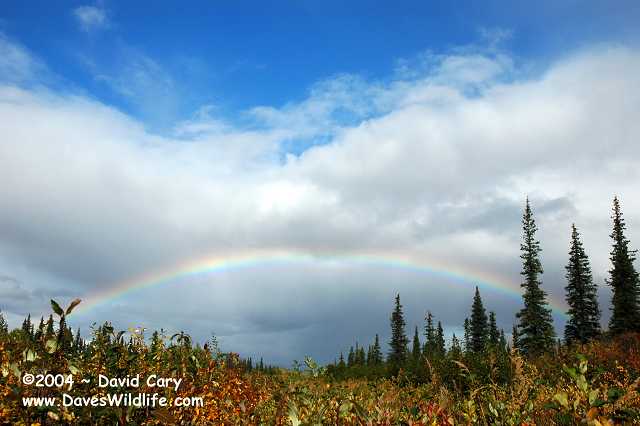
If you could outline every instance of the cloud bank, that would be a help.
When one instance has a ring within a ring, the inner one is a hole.
[[[562,301],[570,225],[574,221],[581,232],[606,304],[610,294],[602,283],[608,268],[610,204],[614,193],[621,197],[632,243],[640,242],[638,182],[640,86],[640,50],[624,46],[594,45],[563,57],[535,76],[527,74],[517,60],[494,48],[467,47],[444,54],[427,53],[401,62],[387,80],[371,81],[357,75],[337,75],[312,85],[306,99],[279,106],[261,105],[240,112],[236,121],[216,116],[214,108],[205,106],[189,120],[176,123],[169,132],[155,134],[134,118],[82,93],[25,83],[36,79],[40,61],[19,45],[0,38],[0,98],[0,267],[0,275],[16,278],[3,281],[3,310],[16,314],[45,312],[47,296],[84,297],[137,276],[191,259],[255,250],[318,254],[399,253],[419,262],[477,276],[492,277],[518,289],[520,218],[525,195],[531,197],[543,247],[544,286],[554,300]],[[189,280],[130,295],[77,317],[80,324],[117,317],[123,329],[137,322],[148,326],[191,330],[198,339],[217,331],[226,347],[248,355],[266,352],[272,361],[283,362],[309,353],[326,362],[357,338],[385,332],[394,293],[405,294],[409,325],[419,324],[426,309],[431,309],[450,331],[459,328],[472,297],[472,282],[462,285],[440,277],[346,264],[335,270],[319,265],[248,268]],[[507,332],[519,301],[486,287],[483,295]],[[34,291],[43,294],[38,303],[19,305],[15,300],[33,297]],[[82,20],[96,26],[100,19],[85,10]],[[445,303],[457,309],[439,309]]]

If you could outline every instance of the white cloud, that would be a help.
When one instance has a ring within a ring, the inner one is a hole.
[[[37,59],[23,46],[15,42],[10,40],[0,31],[0,81],[16,84],[28,83],[33,81],[36,78],[44,79],[46,76],[46,66]]]
[[[105,9],[98,6],[80,6],[72,10],[73,14],[77,21],[83,31],[88,32],[108,28],[110,24],[109,18]]]

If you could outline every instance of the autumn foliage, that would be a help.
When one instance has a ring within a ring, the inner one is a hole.
[[[464,361],[446,360],[459,377],[458,383],[465,386],[453,386],[434,369],[428,381],[417,383],[402,369],[392,378],[338,380],[308,357],[304,367],[291,370],[278,369],[269,373],[250,369],[236,354],[221,354],[214,345],[194,346],[187,334],[180,333],[170,337],[155,333],[151,339],[145,338],[143,328],[118,333],[107,323],[94,329],[92,341],[81,345],[63,344],[64,335],[59,328],[53,336],[42,333],[36,338],[19,329],[0,335],[0,419],[3,424],[21,425],[54,424],[128,424],[151,425],[180,424],[212,425],[231,424],[307,425],[328,424],[334,425],[497,424],[508,425],[577,424],[600,425],[640,423],[640,334],[626,334],[611,340],[599,340],[588,344],[562,348],[539,358],[527,360],[514,351],[508,354],[508,377],[506,381],[492,377],[492,365],[482,366],[489,373],[486,377],[476,373],[477,367],[467,366]],[[159,392],[171,402],[180,397],[202,397],[204,406],[155,408],[144,407],[25,407],[21,399],[26,396],[59,396],[62,391],[81,397],[99,396],[109,392]],[[81,383],[82,378],[94,382],[99,374],[115,377],[156,375],[182,378],[183,382],[177,391],[171,388],[150,389],[142,381],[140,388],[109,389]],[[26,374],[51,373],[74,374],[73,388],[38,388],[22,384],[21,378]],[[55,309],[61,323],[72,308],[65,311]],[[491,363],[491,356],[482,362]]]

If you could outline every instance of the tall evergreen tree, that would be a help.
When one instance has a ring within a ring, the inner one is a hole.
[[[351,346],[350,349],[347,360],[347,366],[350,367],[354,365],[355,365],[355,354],[353,346]]]
[[[471,342],[470,325],[469,318],[465,318],[464,323],[464,337],[463,335],[464,343],[464,348],[466,352],[470,351],[471,349]]]
[[[430,311],[427,311],[425,318],[425,340],[423,352],[425,357],[431,358],[434,354],[435,350],[435,337],[436,331],[433,324],[433,317]]]
[[[459,340],[454,333],[452,336],[451,345],[448,356],[449,355],[452,359],[460,359],[462,355],[462,351]]]
[[[626,227],[622,214],[618,198],[614,196],[613,205],[613,230],[611,236],[614,242],[610,257],[612,268],[609,272],[611,277],[606,281],[612,288],[613,292],[612,303],[612,315],[609,322],[609,329],[613,335],[629,331],[640,331],[640,286],[638,273],[633,264],[637,250],[629,250],[629,241],[624,234]]]
[[[73,341],[73,350],[75,353],[79,353],[82,351],[84,344],[81,337],[80,332],[80,328],[78,327],[75,337]]]
[[[507,343],[504,331],[502,328],[500,331],[499,346],[499,348],[502,350],[506,350],[507,348]]]
[[[391,366],[392,372],[395,374],[399,368],[403,365],[407,358],[407,351],[408,339],[405,333],[405,326],[406,324],[403,315],[402,306],[400,303],[400,297],[398,293],[395,299],[395,307],[390,319],[391,331],[391,341],[389,342],[390,350],[388,356],[388,360]]]
[[[373,365],[377,365],[382,364],[383,361],[381,347],[380,348],[379,337],[377,333],[375,336],[374,344],[372,348],[372,357],[371,355]]]
[[[491,311],[489,314],[489,328],[488,343],[494,348],[498,346],[500,341],[500,333],[497,327],[497,324],[495,312]]]
[[[418,328],[416,325],[413,339],[412,354],[412,360],[415,364],[419,363],[421,355],[421,347],[419,339]]]
[[[522,220],[523,228],[523,241],[521,245],[521,258],[523,262],[523,268],[521,274],[524,278],[521,285],[524,289],[523,300],[524,306],[516,315],[519,320],[518,329],[518,349],[526,355],[532,356],[553,350],[555,341],[555,333],[550,309],[547,307],[546,294],[541,287],[540,275],[544,272],[539,257],[541,250],[539,242],[535,236],[537,229],[528,198]]]
[[[484,350],[486,346],[488,338],[488,321],[486,312],[482,302],[478,287],[476,286],[471,312],[471,319],[469,324],[470,330],[470,347],[473,352],[480,352]]]
[[[569,254],[569,264],[565,267],[567,280],[566,293],[566,298],[569,308],[568,312],[569,318],[565,326],[564,338],[567,343],[576,342],[584,343],[600,334],[600,312],[597,297],[597,287],[593,281],[589,260],[583,248],[579,233],[574,224],[572,224],[571,240]]]
[[[518,325],[514,324],[512,330],[512,347],[519,350],[519,339],[518,335],[519,335],[517,326]]]
[[[444,333],[442,325],[440,321],[438,322],[435,334],[435,352],[437,356],[441,357],[445,355],[446,351],[445,344]]]
[[[343,354],[341,351],[339,360],[338,365],[339,368],[342,369],[346,367]]]
[[[4,336],[8,334],[8,325],[1,311],[0,312],[0,336]]]
[[[31,322],[30,314],[28,314],[28,316],[23,322],[22,327],[21,329],[24,335],[25,336],[29,338],[33,338],[33,326]]]
[[[34,339],[37,341],[41,341],[44,335],[44,320],[42,316],[41,315],[41,319],[34,335]]]
[[[364,347],[360,347],[358,351],[356,353],[357,364],[363,366],[365,365],[366,361],[366,356],[365,354]]]

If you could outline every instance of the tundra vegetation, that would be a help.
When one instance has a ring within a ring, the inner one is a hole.
[[[612,288],[611,317],[607,328],[601,329],[601,313],[589,262],[576,225],[571,227],[566,276],[567,323],[561,340],[556,336],[542,281],[541,247],[536,238],[537,228],[529,201],[525,206],[521,247],[523,303],[509,336],[499,327],[495,312],[487,310],[477,286],[470,300],[469,316],[461,321],[465,335],[446,338],[442,323],[426,308],[424,329],[414,328],[412,340],[408,338],[400,296],[395,297],[390,316],[390,340],[383,343],[378,335],[366,348],[359,343],[324,367],[308,357],[287,370],[219,351],[215,336],[203,345],[195,344],[184,331],[170,336],[161,330],[148,335],[142,327],[119,332],[108,322],[92,328],[90,338],[83,339],[78,329],[74,336],[66,321],[80,301],[76,300],[64,309],[52,300],[53,314],[36,324],[27,316],[21,327],[10,330],[0,313],[0,421],[4,424],[128,424],[151,425],[178,424],[360,425],[471,424],[522,425],[546,424],[569,425],[640,424],[640,283],[634,266],[635,252],[629,246],[618,198],[613,202],[611,266],[607,283]],[[24,407],[23,396],[58,397],[63,393],[84,398],[116,392],[156,392],[168,399],[168,407]],[[144,379],[137,388],[124,382],[117,388],[100,388],[94,384],[100,375],[121,378],[154,376],[183,379],[179,386],[149,387]],[[25,374],[74,374],[74,387],[38,387],[21,384]],[[172,404],[177,398],[203,397],[203,407],[177,407]]]

